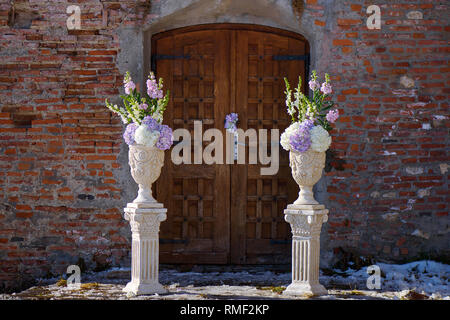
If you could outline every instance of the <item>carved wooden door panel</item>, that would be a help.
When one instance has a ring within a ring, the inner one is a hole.
[[[231,259],[233,263],[270,263],[274,264],[290,262],[291,234],[289,226],[284,220],[283,210],[296,199],[298,188],[291,175],[289,164],[288,153],[280,147],[280,164],[278,173],[273,175],[260,175],[261,165],[233,165],[231,175],[232,179],[231,202],[233,204],[231,214],[232,227],[231,232]],[[290,120],[286,112],[284,89],[285,91],[284,77],[288,78],[292,86],[297,86],[298,76],[305,77],[305,53],[305,42],[292,38],[264,32],[244,31],[236,31],[236,69],[236,101],[235,108],[239,115],[241,129],[268,129],[268,139],[270,139],[270,129],[279,129],[280,135],[289,124]]]
[[[157,199],[168,208],[168,219],[161,224],[160,258],[162,263],[207,263],[221,264],[229,262],[229,250],[230,170],[229,166],[217,164],[207,165],[202,161],[202,153],[196,155],[203,164],[195,164],[193,143],[191,150],[191,164],[174,165],[171,159],[170,152],[166,152],[165,163],[157,185]],[[208,30],[173,35],[156,40],[156,62],[157,76],[164,79],[164,88],[171,90],[171,98],[165,114],[164,122],[174,129],[183,128],[190,130],[192,140],[194,137],[194,120],[202,121],[203,132],[210,128],[222,129],[229,106],[229,81],[229,31],[209,31]]]
[[[267,30],[253,31],[247,26],[226,25],[211,27],[206,30],[191,28],[179,32],[173,31],[155,36],[152,41],[153,70],[164,79],[164,88],[171,90],[170,101],[163,121],[174,129],[183,128],[189,129],[193,138],[194,120],[202,120],[203,132],[209,128],[220,129],[225,137],[224,122],[225,116],[231,112],[239,113],[239,128],[267,129],[270,140],[270,129],[280,129],[280,135],[289,124],[289,118],[286,113],[283,77],[288,77],[291,84],[296,87],[299,74],[305,77],[305,41],[299,38],[271,33]],[[259,263],[290,263],[290,227],[284,220],[283,210],[296,199],[298,188],[291,176],[287,152],[280,147],[280,167],[278,173],[271,175],[260,175],[260,168],[268,165],[230,164],[194,164],[194,147],[191,152],[192,164],[175,165],[171,160],[171,152],[165,152],[165,164],[155,189],[155,197],[168,208],[168,219],[161,224],[160,259],[162,263],[248,264]]]

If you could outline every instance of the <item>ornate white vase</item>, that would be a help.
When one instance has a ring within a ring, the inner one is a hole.
[[[156,200],[153,198],[151,186],[159,177],[161,173],[161,169],[164,163],[164,151],[161,150],[155,147],[149,147],[141,145],[129,145],[129,162],[132,177],[139,186],[138,196],[132,203],[156,203]]]
[[[294,205],[315,204],[320,204],[314,199],[313,186],[318,182],[322,175],[323,168],[325,167],[325,160],[326,156],[325,152],[316,152],[310,148],[310,149],[305,152],[299,152],[292,150],[290,152],[290,165],[293,177],[300,188],[298,199],[294,203]]]

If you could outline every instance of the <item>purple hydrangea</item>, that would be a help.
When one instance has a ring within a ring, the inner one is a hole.
[[[135,132],[138,127],[139,126],[135,123],[130,123],[126,128],[124,133],[123,136],[123,137],[125,141],[128,145],[132,145],[135,144],[134,135],[135,137]]]
[[[298,130],[305,131],[309,132],[309,131],[314,125],[314,119],[305,119],[300,125]]]
[[[160,129],[161,125],[159,124],[157,120],[150,116],[146,116],[142,121],[142,125],[143,124],[147,125],[150,131],[160,131]]]
[[[301,152],[305,152],[306,151],[310,148],[311,142],[311,138],[309,134],[305,135],[304,135],[297,131],[297,132],[293,134],[290,138],[290,143],[292,147],[295,151]]]
[[[159,139],[156,144],[156,147],[161,150],[165,150],[169,149],[172,146],[173,142],[173,137],[172,130],[169,126],[165,125],[161,125],[160,130],[160,135]]]
[[[292,147],[295,151],[301,152],[305,152],[306,151],[310,148],[311,144],[311,138],[310,131],[311,129],[314,125],[314,121],[310,119],[307,119],[302,122],[299,127],[294,134],[291,135],[290,139],[290,143]]]

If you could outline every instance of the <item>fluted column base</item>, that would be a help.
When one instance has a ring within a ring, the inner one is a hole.
[[[283,293],[283,294],[288,295],[314,295],[312,296],[324,295],[328,294],[328,292],[326,288],[322,285],[320,283],[314,284],[298,282],[296,283],[294,282],[289,285]]]
[[[168,292],[159,282],[158,278],[159,272],[159,229],[160,223],[166,219],[166,214],[167,210],[159,203],[129,203],[125,209],[125,219],[130,221],[132,236],[132,257],[131,280],[122,291],[126,292],[130,292],[137,295],[160,294]]]
[[[285,219],[290,225],[293,236],[292,243],[292,282],[283,293],[286,295],[322,295],[327,294],[326,288],[319,283],[320,242],[320,233],[322,224],[327,221],[327,217],[328,210],[322,205],[300,205],[292,204],[284,211],[285,215]]]
[[[136,295],[149,295],[157,293],[158,294],[163,294],[168,292],[159,282],[151,283],[153,284],[134,283],[131,281],[123,288],[123,292],[132,293]]]

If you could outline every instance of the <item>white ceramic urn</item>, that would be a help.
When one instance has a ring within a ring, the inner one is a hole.
[[[138,195],[136,199],[134,199],[133,203],[157,203],[152,194],[152,184],[159,178],[164,161],[164,151],[161,150],[155,147],[150,147],[142,145],[129,145],[129,163],[131,170],[131,174],[136,183],[139,185]]]
[[[325,152],[317,152],[310,148],[305,152],[298,152],[294,150],[290,150],[290,165],[293,177],[300,188],[298,199],[293,203],[294,205],[319,204],[314,198],[313,190],[313,186],[318,182],[322,175],[323,168],[325,167],[325,162],[326,156]]]

